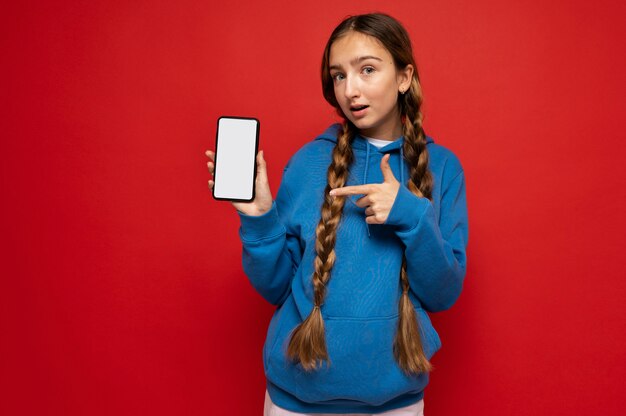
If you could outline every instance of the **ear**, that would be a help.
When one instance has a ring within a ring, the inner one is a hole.
[[[403,69],[397,71],[397,75],[398,91],[401,92],[406,92],[410,88],[414,70],[413,65],[409,64]]]

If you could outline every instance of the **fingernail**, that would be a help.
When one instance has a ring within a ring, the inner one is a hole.
[[[332,189],[329,193],[329,195],[334,196],[335,195],[335,191],[333,190]]]

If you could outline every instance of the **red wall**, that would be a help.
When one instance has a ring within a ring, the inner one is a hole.
[[[0,413],[4,415],[54,414],[73,415],[261,415],[264,393],[261,347],[273,308],[254,291],[242,271],[237,215],[230,204],[211,199],[204,150],[214,148],[216,118],[223,114],[257,116],[261,121],[261,147],[265,152],[274,194],[289,156],[334,120],[333,111],[322,99],[318,71],[323,46],[333,27],[347,14],[381,10],[400,18],[412,35],[425,95],[426,132],[458,155],[465,167],[470,218],[469,266],[463,295],[451,310],[432,315],[443,342],[425,397],[427,415],[506,415],[623,414],[626,334],[624,265],[625,131],[624,119],[626,12],[624,2],[552,1],[319,1],[309,2],[203,1],[16,2],[1,6],[2,84],[2,258],[0,370]]]

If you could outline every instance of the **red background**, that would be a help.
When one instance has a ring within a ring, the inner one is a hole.
[[[622,414],[624,407],[626,323],[622,302],[626,297],[624,273],[625,131],[624,121],[626,7],[619,1],[334,1],[320,0],[312,2],[202,1],[16,2],[2,5],[2,260],[0,371],[1,415],[261,414],[265,387],[261,351],[272,308],[254,291],[242,271],[238,218],[231,204],[211,199],[204,150],[214,148],[216,120],[222,114],[256,116],[261,120],[261,139],[274,195],[287,158],[335,119],[321,94],[318,70],[323,46],[332,29],[345,15],[378,10],[393,14],[405,24],[412,37],[425,96],[425,131],[460,157],[466,173],[470,220],[469,265],[463,294],[451,310],[432,315],[444,345],[436,357],[425,401],[427,415],[501,415]]]

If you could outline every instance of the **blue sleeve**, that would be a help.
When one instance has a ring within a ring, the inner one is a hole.
[[[404,243],[407,262],[407,271],[411,289],[427,311],[436,312],[450,308],[460,295],[466,271],[466,248],[468,240],[468,219],[466,201],[464,174],[462,170],[449,181],[442,191],[440,206],[440,220],[437,222],[433,205],[427,198],[418,197],[402,184],[385,224],[393,225],[395,233]]]
[[[289,218],[293,211],[292,201],[285,182],[287,168],[285,168],[281,185],[269,211],[259,216],[251,216],[237,211],[239,215],[241,224],[239,230],[239,235],[242,242],[242,259],[243,269],[256,291],[260,294],[269,302],[275,305],[281,305],[289,294],[293,277],[301,259],[301,254],[298,237],[293,231],[289,223]]]

